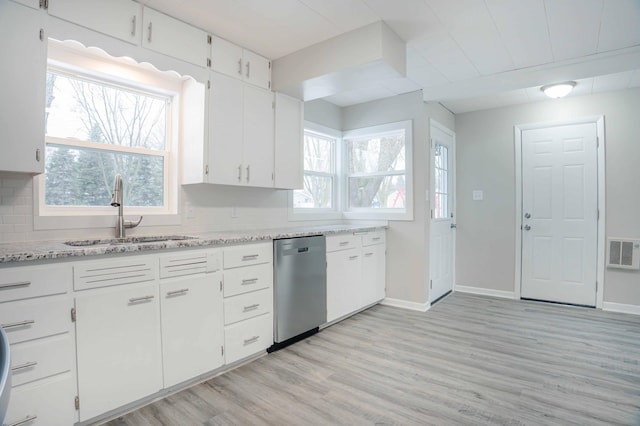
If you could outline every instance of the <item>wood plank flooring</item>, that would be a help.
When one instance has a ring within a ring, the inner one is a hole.
[[[324,330],[317,335],[204,383],[193,387],[110,422],[109,426],[141,425],[517,425],[640,425],[640,317],[582,308],[532,302],[507,300],[457,293],[442,300],[425,313],[421,313],[378,305]]]

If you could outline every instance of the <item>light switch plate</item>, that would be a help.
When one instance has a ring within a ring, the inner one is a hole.
[[[483,199],[483,191],[481,190],[474,190],[472,194],[472,197],[473,201],[482,201]]]

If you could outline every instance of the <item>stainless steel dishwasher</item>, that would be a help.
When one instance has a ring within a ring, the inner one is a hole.
[[[269,353],[302,339],[318,331],[320,326],[326,322],[326,246],[325,237],[322,235],[306,237],[274,240],[274,256],[275,262],[274,275],[274,303],[275,307],[274,330],[274,345],[269,349]]]

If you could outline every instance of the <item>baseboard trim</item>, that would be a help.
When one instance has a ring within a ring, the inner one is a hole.
[[[515,293],[513,292],[496,290],[476,287],[455,285],[454,292],[468,293],[473,294],[489,296],[510,299],[515,299]]]
[[[431,306],[429,302],[421,303],[413,302],[400,299],[386,298],[380,302],[380,304],[388,306],[401,308],[411,310],[417,311],[424,312],[428,311]]]
[[[636,305],[624,304],[612,302],[603,302],[602,310],[607,311],[623,313],[638,315],[640,315],[640,306]]]

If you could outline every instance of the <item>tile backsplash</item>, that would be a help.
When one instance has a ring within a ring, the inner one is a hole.
[[[24,241],[29,234],[33,232],[33,177],[29,175],[16,174],[10,173],[0,173],[0,242],[20,241]]]

